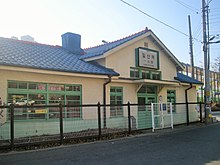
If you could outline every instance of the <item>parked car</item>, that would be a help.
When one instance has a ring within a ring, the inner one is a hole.
[[[214,104],[211,108],[212,111],[220,111],[220,104]]]
[[[17,105],[21,105],[19,106],[26,105],[32,105],[36,102],[35,101],[30,99],[23,98],[21,99],[14,104]]]

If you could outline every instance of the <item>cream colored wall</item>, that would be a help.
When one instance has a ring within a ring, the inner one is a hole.
[[[176,92],[176,102],[179,103],[184,103],[186,102],[185,97],[185,90],[191,86],[179,86],[175,87],[169,86],[171,87],[164,87],[160,92],[158,95],[158,98],[161,94],[162,98],[162,102],[167,102],[167,90],[175,90]],[[188,102],[197,102],[196,89],[194,86],[192,89],[188,90]]]
[[[35,82],[53,83],[60,84],[77,84],[82,85],[82,104],[95,104],[99,102],[102,104],[103,102],[103,83],[107,81],[108,80],[97,78],[90,78],[66,76],[53,75],[49,74],[44,74],[30,73],[18,71],[4,71],[0,70],[2,76],[0,82],[0,95],[2,98],[3,102],[7,103],[7,81],[10,80],[22,81]],[[83,108],[83,119],[93,119],[97,118],[97,109],[93,107],[88,107],[90,108]],[[6,121],[5,117],[3,121]]]
[[[97,63],[103,66],[107,65],[106,64],[105,59],[103,58],[95,61],[97,62]]]
[[[2,97],[3,102],[6,102],[7,96],[7,81],[10,80],[22,81],[37,82],[51,83],[64,84],[78,84],[82,85],[82,103],[85,104],[93,104],[99,102],[103,102],[103,92],[102,86],[105,81],[104,79],[88,78],[78,77],[64,76],[52,75],[44,74],[30,73],[14,71],[2,71],[1,69],[0,74],[1,72],[0,87],[0,97]]]
[[[138,41],[124,48],[123,48],[116,52],[107,56],[106,59],[106,67],[114,69],[114,70],[120,74],[120,77],[124,77],[129,78],[130,76],[130,67],[134,67],[136,66],[135,61],[135,49],[139,47],[144,47],[144,42],[147,42],[148,44],[148,48],[151,49],[159,51],[159,62],[160,66],[159,70],[162,71],[162,79],[165,80],[174,80],[174,78],[176,75],[176,67],[172,62],[165,54],[165,53],[161,51],[158,47],[147,38],[145,38],[143,39]]]
[[[188,95],[188,102],[197,102],[196,87],[194,87],[192,88],[187,91]],[[190,87],[190,85],[188,86],[183,86],[182,88],[178,88],[178,92],[179,90],[177,97],[178,99],[179,97],[179,101],[177,99],[177,102],[180,102],[180,101],[185,102],[185,90]]]
[[[107,85],[107,94],[108,92],[106,99],[107,97],[107,102],[109,105],[110,101],[109,103],[110,99],[110,87],[122,87],[123,89],[123,102],[124,104],[128,103],[128,101],[131,103],[136,104],[137,102],[137,93],[136,91],[138,87],[137,85],[129,83],[119,83],[111,82],[111,83]]]

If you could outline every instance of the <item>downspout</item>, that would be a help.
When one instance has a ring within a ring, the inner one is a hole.
[[[189,91],[192,87],[192,83],[190,83],[190,87],[185,90],[185,94],[186,108],[186,115],[187,121],[187,125],[189,125],[189,112],[188,99],[188,89]]]
[[[106,88],[107,84],[111,83],[111,81],[112,75],[108,75],[108,79],[103,85],[103,106],[104,104],[103,109],[103,116],[104,128],[106,128]]]

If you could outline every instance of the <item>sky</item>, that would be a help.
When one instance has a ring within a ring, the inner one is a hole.
[[[81,44],[82,48],[85,48],[102,44],[102,40],[110,41],[114,41],[145,29],[147,27],[153,31],[166,46],[181,62],[190,63],[189,46],[189,37],[178,32],[156,21],[132,8],[119,0],[18,0],[0,0],[0,37],[10,38],[13,36],[20,38],[21,36],[28,35],[34,37],[35,41],[40,43],[52,45],[62,45],[61,40],[61,35],[67,32],[73,32],[81,35]],[[188,35],[189,34],[188,15],[190,15],[191,19],[192,32],[194,39],[193,44],[194,62],[196,66],[203,67],[203,62],[204,56],[201,48],[202,34],[202,27],[201,0],[124,0],[146,13],[159,20]],[[220,0],[209,0],[210,18],[210,36],[220,34]],[[218,55],[220,57],[220,44],[211,44],[211,62],[214,62]],[[220,37],[213,40],[214,41],[219,41]]]

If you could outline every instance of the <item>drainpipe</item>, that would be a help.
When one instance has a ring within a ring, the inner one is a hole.
[[[103,85],[103,106],[104,104],[103,111],[103,116],[104,128],[106,128],[106,89],[107,83],[108,85],[111,81],[111,77],[113,76],[109,75],[108,74],[108,79]]]
[[[186,108],[186,115],[187,121],[187,125],[189,125],[189,112],[188,99],[188,92],[186,92],[192,88],[192,83],[190,83],[190,87],[185,90],[185,94]]]

